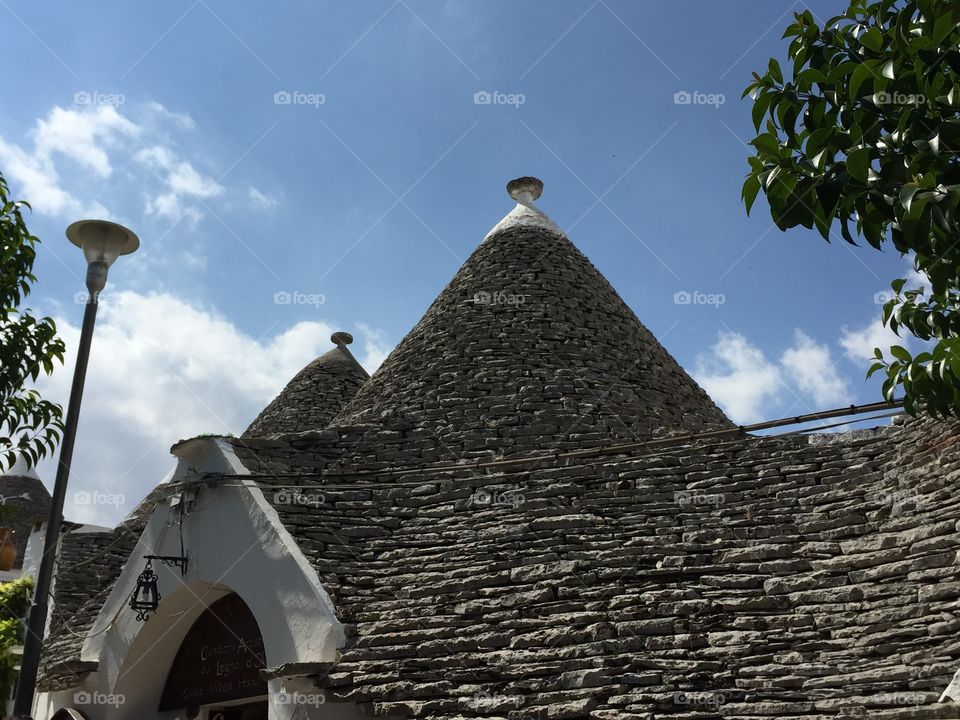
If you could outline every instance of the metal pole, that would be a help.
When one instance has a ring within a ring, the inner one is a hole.
[[[62,525],[62,516],[90,350],[98,306],[98,291],[90,292],[83,319],[82,328],[66,418],[59,460],[41,560],[25,635],[21,667],[15,692],[13,715],[29,717],[31,713],[47,616],[49,595]]]

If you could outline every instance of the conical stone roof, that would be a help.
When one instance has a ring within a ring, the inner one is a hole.
[[[677,431],[692,431],[730,425],[723,413],[640,322],[607,281],[551,220],[533,205],[543,185],[538,179],[524,177],[507,185],[518,204],[483,241],[420,320],[334,421],[330,427],[373,426],[366,433],[370,443],[381,429],[405,459],[408,447],[434,448],[431,459],[457,459],[480,455],[504,455],[547,449],[566,449],[644,439]]]
[[[23,459],[19,457],[7,471],[0,473],[0,505],[13,508],[12,512],[3,519],[2,524],[14,530],[13,541],[17,548],[17,556],[14,566],[17,570],[22,567],[24,553],[32,528],[36,522],[48,519],[51,502],[51,496],[33,467],[29,467]]]
[[[243,433],[243,437],[261,437],[323,429],[356,393],[361,386],[368,380],[369,376],[347,347],[354,339],[346,332],[336,332],[330,339],[337,347],[308,364],[291,380],[281,392],[259,415]]]

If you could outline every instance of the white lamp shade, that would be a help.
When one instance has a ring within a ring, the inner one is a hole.
[[[119,224],[103,220],[83,220],[72,223],[66,230],[66,236],[74,244],[82,249],[88,263],[100,262],[109,267],[119,256],[129,254],[137,250],[140,244],[139,238],[129,229]]]

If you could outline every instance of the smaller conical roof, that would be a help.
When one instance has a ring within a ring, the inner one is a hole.
[[[22,457],[18,456],[12,466],[6,471],[0,473],[0,477],[15,477],[36,479],[39,480],[39,476],[34,467],[30,467]]]
[[[13,530],[13,542],[17,549],[17,557],[13,569],[21,569],[27,541],[36,522],[47,519],[50,511],[51,499],[50,493],[43,484],[34,468],[27,465],[22,458],[18,458],[8,470],[0,474],[0,506],[14,509],[11,513],[5,514],[2,524]]]
[[[370,376],[346,347],[354,340],[349,333],[337,332],[330,337],[336,347],[308,364],[292,379],[280,393],[258,416],[243,433],[243,437],[261,437],[324,429],[332,419],[357,392]]]

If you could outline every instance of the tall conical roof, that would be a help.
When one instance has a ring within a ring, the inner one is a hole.
[[[536,178],[520,178],[507,186],[518,205],[490,232],[421,319],[332,423],[332,427],[371,425],[393,435],[405,431],[411,442],[398,445],[434,446],[442,460],[486,454],[504,455],[537,450],[580,447],[647,438],[679,430],[696,430],[730,424],[724,414],[639,321],[606,280],[547,216],[533,205],[543,187]]]
[[[346,346],[353,341],[352,335],[344,332],[336,332],[330,339],[337,347],[312,361],[301,370],[247,428],[242,437],[261,437],[323,429],[370,377]]]

